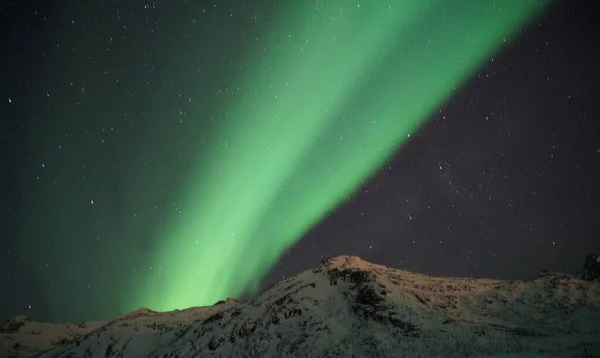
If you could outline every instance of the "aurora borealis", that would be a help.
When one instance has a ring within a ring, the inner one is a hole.
[[[14,193],[5,204],[16,239],[6,246],[5,261],[22,268],[7,279],[6,288],[38,297],[33,305],[18,293],[9,309],[32,310],[48,320],[78,320],[111,316],[143,307],[168,310],[211,304],[224,298],[251,294],[262,287],[273,268],[314,229],[337,215],[364,190],[364,186],[403,151],[456,96],[525,35],[552,2],[533,0],[496,2],[427,0],[351,2],[341,0],[260,4],[233,1],[203,1],[196,4],[151,2],[139,8],[132,4],[88,5],[64,9],[43,3],[35,9],[20,9],[29,21],[13,36],[33,41],[3,40],[16,56],[4,59],[14,78],[3,93],[1,115],[27,119],[25,125],[16,120],[3,128],[2,136],[13,138],[2,155]],[[445,161],[431,159],[447,190],[472,197],[479,195],[465,189]],[[489,96],[500,100],[498,125],[507,127],[525,115],[511,115],[515,107],[504,92]],[[381,215],[362,228],[376,234],[385,215],[414,219],[413,211]],[[481,223],[486,210],[475,209],[474,219]],[[425,207],[435,206],[431,198],[416,199]],[[354,223],[348,218],[338,228],[341,233]],[[488,211],[501,211],[508,206],[503,202]]]
[[[442,1],[375,2],[361,5],[345,1],[327,1],[315,8],[299,3],[280,13],[265,52],[249,56],[247,70],[235,84],[243,95],[234,97],[224,105],[229,111],[208,141],[208,149],[200,160],[205,165],[184,184],[190,190],[184,206],[185,218],[170,230],[160,233],[156,261],[165,264],[151,273],[137,304],[165,310],[215,302],[225,296],[239,296],[248,285],[257,286],[261,278],[286,249],[293,245],[307,230],[353,192],[398,149],[430,114],[446,100],[475,69],[543,7],[544,1],[509,2],[504,10],[476,0],[447,8]],[[211,288],[206,292],[198,293],[198,285]]]

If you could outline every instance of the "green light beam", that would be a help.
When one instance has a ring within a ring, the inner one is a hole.
[[[441,0],[379,1],[360,4],[339,0],[326,2],[319,10],[300,3],[291,4],[270,43],[249,61],[251,71],[238,81],[242,96],[228,104],[229,114],[214,133],[209,149],[200,155],[201,170],[190,178],[185,217],[180,218],[176,227],[166,231],[157,250],[156,265],[144,287],[140,287],[133,308],[143,305],[162,310],[209,304],[228,296],[238,296],[245,288],[256,286],[262,276],[286,250],[388,160],[424,122],[429,115],[451,97],[455,90],[477,70],[494,51],[500,50],[517,31],[550,2],[539,0],[526,0],[491,3],[477,0],[446,2]]]

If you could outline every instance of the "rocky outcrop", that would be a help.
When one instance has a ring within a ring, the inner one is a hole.
[[[582,272],[582,279],[588,281],[600,281],[600,254],[594,253],[596,254],[590,254],[586,255],[584,262],[584,266]]]

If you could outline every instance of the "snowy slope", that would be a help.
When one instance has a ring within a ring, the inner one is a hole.
[[[211,307],[198,307],[180,311],[160,313],[145,309],[105,322],[94,322],[81,325],[56,325],[32,322],[21,316],[12,320],[0,331],[0,357],[157,357],[429,357],[600,357],[600,284],[584,281],[565,275],[551,274],[525,281],[506,281],[483,279],[432,277],[372,264],[352,256],[338,256],[324,261],[320,266],[274,284],[245,303],[226,301]]]

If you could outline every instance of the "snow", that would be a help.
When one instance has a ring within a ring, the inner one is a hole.
[[[318,267],[280,281],[243,303],[228,299],[209,307],[197,307],[171,312],[157,312],[143,308],[112,320],[75,325],[69,324],[62,325],[34,322],[23,316],[14,317],[0,332],[0,357],[174,357],[397,357],[583,357],[600,356],[600,284],[560,274],[548,274],[528,280],[510,281],[487,279],[434,277],[372,264],[354,256],[338,256],[324,260]]]

